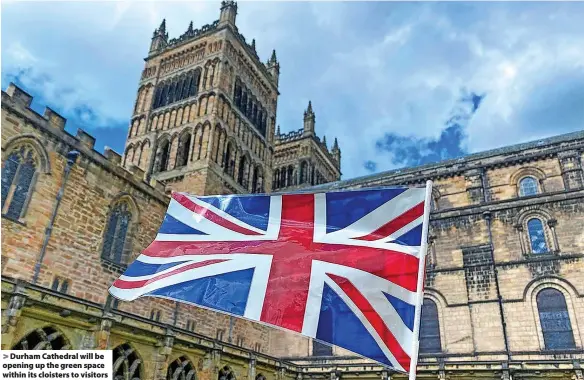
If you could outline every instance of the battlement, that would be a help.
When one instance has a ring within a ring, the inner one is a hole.
[[[128,170],[122,166],[122,156],[109,147],[105,147],[103,154],[94,149],[96,138],[86,131],[79,128],[75,136],[65,130],[67,119],[51,108],[47,106],[42,116],[31,108],[33,97],[14,83],[10,83],[6,91],[2,91],[2,110],[14,115],[44,134],[48,135],[49,139],[56,140],[72,149],[79,151],[84,158],[98,165],[113,174],[118,176],[163,202],[166,202],[168,197],[165,193],[165,186],[158,181],[145,178],[144,171],[138,168]]]
[[[222,19],[216,20],[210,24],[206,24],[199,28],[194,30],[192,20],[185,32],[177,38],[168,39],[168,34],[166,30],[166,21],[164,20],[158,29],[154,30],[153,41],[157,39],[160,42],[152,46],[149,56],[151,58],[160,54],[209,35],[219,30],[229,27],[235,36],[240,42],[259,69],[269,80],[270,84],[275,86],[276,90],[278,85],[278,80],[269,71],[270,67],[266,63],[262,62],[256,50],[254,38],[250,45],[245,38],[237,29],[235,25],[235,18],[229,22],[224,22]],[[228,8],[234,8],[237,12],[237,4],[232,1],[223,1],[221,11],[223,12]]]
[[[199,29],[193,29],[192,26],[193,26],[192,21],[186,32],[181,35],[180,37],[171,39],[168,42],[166,49],[170,49],[183,44],[190,41],[200,38],[211,33],[217,29],[219,23],[219,19],[213,22],[214,23],[204,25]]]
[[[301,128],[301,129],[287,133],[283,134],[276,134],[275,136],[276,140],[275,143],[278,144],[289,142],[301,139],[305,137],[303,128]]]

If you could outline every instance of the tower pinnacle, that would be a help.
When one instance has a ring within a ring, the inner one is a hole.
[[[309,101],[307,109],[304,112],[304,134],[314,134],[315,128],[315,114],[313,111],[311,101]]]

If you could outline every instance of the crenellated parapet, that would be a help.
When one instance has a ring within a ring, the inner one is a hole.
[[[43,140],[55,147],[58,152],[64,156],[71,150],[78,150],[81,154],[81,161],[88,165],[95,165],[146,193],[162,202],[167,202],[168,198],[164,190],[164,185],[156,181],[151,181],[126,169],[122,165],[122,156],[107,146],[102,154],[95,149],[95,137],[79,127],[75,136],[65,130],[67,119],[51,108],[47,106],[42,116],[31,108],[33,97],[12,82],[6,90],[2,92],[2,112],[6,112],[5,119],[18,124],[23,123],[40,134],[39,140]],[[3,142],[3,148],[10,143],[11,139],[16,139],[20,136],[16,135]],[[3,132],[9,133],[8,129],[3,128]]]

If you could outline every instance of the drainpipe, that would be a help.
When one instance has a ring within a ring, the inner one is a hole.
[[[47,228],[46,228],[42,247],[38,258],[34,268],[34,273],[32,283],[36,285],[42,264],[46,251],[58,210],[61,201],[64,193],[64,189],[70,173],[71,169],[75,163],[80,153],[74,149],[67,154],[67,162],[64,171],[63,181],[56,197],[56,202]]]
[[[506,322],[503,308],[498,276],[498,270],[495,261],[493,240],[492,231],[492,220],[490,211],[485,211],[483,214],[483,218],[485,219],[487,226],[490,249],[490,256],[492,261],[494,277],[499,309],[501,322],[502,326],[505,349],[509,361],[511,358],[509,348],[507,330]],[[483,190],[483,202],[486,203],[490,201],[490,198],[487,193],[488,189],[488,185],[486,175],[486,171],[483,167],[481,170],[481,178]]]

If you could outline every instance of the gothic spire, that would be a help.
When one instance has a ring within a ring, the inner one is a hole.
[[[280,125],[278,125],[277,128],[276,135],[279,136],[280,134]]]
[[[189,26],[187,30],[187,32],[192,32],[193,30],[193,22],[192,20],[189,24]]]
[[[336,137],[335,136],[333,147],[332,149],[335,150],[339,150],[338,141]]]
[[[275,48],[272,53],[271,57],[268,62],[268,64],[269,66],[278,64],[277,57],[276,58],[276,53]]]
[[[326,136],[325,134],[323,137],[323,144],[326,148],[327,147]]]
[[[166,34],[166,22],[165,18],[164,18],[161,23],[158,29],[158,32],[163,35]]]
[[[252,41],[251,46],[254,51],[256,51],[256,44],[255,39],[252,39]]]

